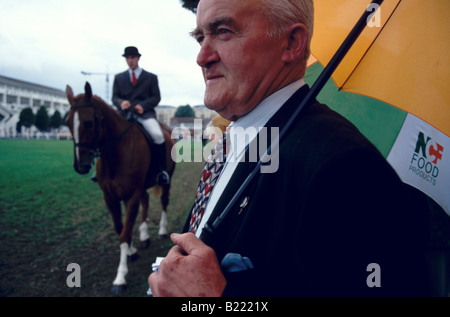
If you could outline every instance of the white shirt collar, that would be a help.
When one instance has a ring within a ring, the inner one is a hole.
[[[137,67],[134,71],[136,78],[138,79],[141,74],[143,69],[139,67]],[[129,75],[131,80],[132,77],[132,73],[133,71],[132,69],[128,69]]]
[[[293,94],[305,84],[304,80],[300,79],[279,90],[266,98],[250,112],[232,123],[233,126],[239,126],[245,128],[247,128],[251,126],[256,127],[263,127],[267,122],[283,105]]]
[[[249,144],[256,136],[269,120],[284,104],[293,94],[305,84],[304,80],[300,79],[279,90],[266,98],[262,101],[250,112],[230,124],[229,134],[230,146],[229,155],[227,155],[227,160],[233,161],[234,159],[238,159],[243,153],[247,144]]]

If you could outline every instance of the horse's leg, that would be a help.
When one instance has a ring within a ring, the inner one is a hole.
[[[104,199],[108,209],[112,217],[114,225],[115,230],[118,235],[120,235],[122,231],[123,227],[122,220],[121,209],[120,200],[110,197],[108,194],[104,193]]]
[[[158,236],[159,239],[167,238],[168,234],[168,229],[167,212],[167,208],[169,201],[170,183],[168,184],[163,186],[162,194],[160,199],[162,207],[161,219],[160,222],[159,227],[160,225]]]
[[[148,233],[148,227],[147,220],[149,204],[149,196],[147,192],[148,191],[143,191],[140,201],[142,207],[141,220],[139,228],[139,236],[142,248],[148,248],[148,247],[150,243],[150,237]]]
[[[120,259],[119,266],[117,270],[117,274],[115,279],[114,279],[112,288],[111,289],[111,293],[114,294],[121,294],[124,289],[126,286],[126,282],[125,277],[128,272],[127,259],[127,255],[129,247],[128,243],[124,242],[120,244]]]
[[[120,261],[115,280],[113,282],[113,286],[110,293],[116,294],[120,294],[125,286],[126,285],[125,278],[124,278],[128,271],[127,264],[127,253],[129,248],[127,243],[120,243]],[[104,195],[105,202],[111,214],[116,232],[119,236],[122,233],[123,229],[121,210],[120,200],[114,199],[105,194]]]
[[[138,251],[131,245],[131,241],[132,229],[138,212],[139,202],[139,195],[134,194],[131,199],[125,202],[126,210],[125,220],[123,229],[119,237],[120,249],[120,259],[119,266],[117,270],[117,274],[115,279],[113,282],[113,286],[111,290],[112,294],[120,294],[123,290],[126,285],[126,281],[125,277],[128,272],[128,268],[127,261],[128,256],[133,256]]]
[[[137,215],[138,215],[139,205],[141,194],[134,194],[131,198],[125,202],[126,211],[123,229],[119,237],[119,241],[122,245],[122,243],[127,243],[130,247],[128,255],[133,255],[137,250],[133,248],[131,241],[133,228]]]

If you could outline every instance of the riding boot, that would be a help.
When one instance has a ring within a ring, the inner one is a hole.
[[[159,172],[156,179],[158,185],[165,185],[169,184],[170,180],[170,177],[166,170],[167,166],[166,161],[166,146],[165,141],[164,143],[155,145],[156,153],[155,152],[156,161],[159,171]]]

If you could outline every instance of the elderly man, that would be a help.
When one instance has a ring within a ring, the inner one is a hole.
[[[206,106],[232,121],[229,131],[230,151],[243,160],[227,161],[204,209],[197,213],[195,204],[182,234],[172,234],[174,245],[162,262],[158,272],[149,275],[149,285],[155,296],[356,296],[417,295],[423,286],[423,261],[419,237],[419,222],[405,198],[407,189],[374,146],[348,121],[318,101],[305,106],[294,124],[279,144],[278,170],[268,173],[260,172],[222,222],[206,240],[201,232],[218,217],[254,166],[247,153],[239,154],[239,132],[254,127],[257,131],[283,127],[310,89],[303,82],[313,28],[313,0],[200,0],[197,12],[197,26],[192,34],[201,46],[197,61],[203,72],[206,85],[204,101]],[[244,144],[262,140],[259,136],[250,134]]]

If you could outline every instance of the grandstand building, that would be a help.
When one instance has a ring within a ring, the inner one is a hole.
[[[28,107],[32,109],[35,115],[42,105],[47,108],[47,113],[51,116],[57,109],[63,117],[69,109],[69,106],[65,92],[61,90],[7,77],[0,75],[0,137],[16,137],[20,113],[23,109]]]
[[[65,92],[61,90],[4,76],[0,75],[0,138],[13,138],[19,136],[29,138],[39,138],[41,134],[37,130],[34,126],[29,129],[22,128],[18,132],[18,124],[21,111],[25,108],[31,108],[35,116],[41,106],[45,107],[50,118],[57,109],[63,117],[70,109]],[[177,109],[176,107],[164,105],[160,105],[155,108],[158,120],[173,128],[179,126],[186,127],[192,130],[193,126],[194,118],[189,118],[184,121],[179,118],[174,121],[173,118]],[[208,109],[203,105],[193,106],[195,118],[201,118],[205,125],[218,113]],[[62,133],[69,134],[67,127],[62,127],[58,134]]]

